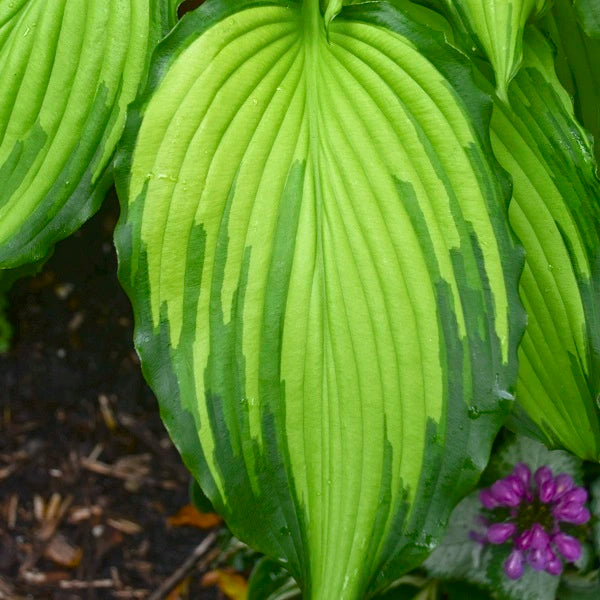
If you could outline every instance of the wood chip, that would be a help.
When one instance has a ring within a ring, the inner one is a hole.
[[[79,311],[74,314],[72,318],[69,322],[67,326],[68,330],[72,332],[76,331],[80,328],[84,321],[84,316],[82,312]]]
[[[81,562],[83,554],[82,549],[70,543],[65,536],[59,533],[54,536],[45,548],[44,553],[44,557],[50,560],[60,566],[70,568],[76,568]]]
[[[103,511],[101,507],[96,505],[86,507],[73,507],[70,512],[68,520],[69,524],[77,524],[90,519],[94,517],[100,517]]]
[[[63,589],[75,590],[96,589],[105,589],[114,587],[114,581],[111,579],[102,579],[98,580],[93,580],[89,581],[79,580],[75,580],[61,581],[59,586]]]
[[[5,467],[0,468],[0,481],[6,479],[15,472],[17,466],[13,463]]]
[[[60,494],[55,492],[50,498],[47,504],[44,516],[44,521],[55,521],[60,513],[60,509],[62,504],[62,498]]]
[[[71,575],[69,572],[64,571],[44,572],[25,570],[20,575],[22,579],[28,583],[36,585],[46,585],[70,579]]]
[[[64,499],[58,493],[54,493],[48,502],[41,521],[41,527],[36,536],[41,540],[47,542],[52,538],[61,522],[67,513],[73,500],[73,496],[69,496]]]
[[[106,522],[109,526],[119,531],[128,535],[133,535],[138,534],[142,531],[142,527],[136,523],[132,521],[126,519],[122,519],[108,518]]]
[[[110,431],[115,431],[117,427],[117,422],[114,415],[110,402],[109,398],[104,394],[100,394],[98,398],[101,413],[105,424]]]
[[[88,455],[87,460],[91,462],[95,462],[100,456],[102,453],[103,449],[103,445],[101,444],[96,444],[89,456]]]
[[[14,592],[14,588],[4,578],[0,576],[0,600],[23,600],[23,597],[18,595]]]
[[[36,494],[33,499],[33,503],[34,515],[37,521],[42,522],[44,518],[45,510],[45,505],[44,501],[41,496]]]
[[[8,500],[7,509],[7,526],[9,530],[13,530],[15,528],[17,520],[17,514],[19,499],[17,494],[12,494]]]

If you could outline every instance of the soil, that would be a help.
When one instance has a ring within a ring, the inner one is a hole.
[[[143,379],[132,342],[132,316],[129,302],[118,284],[112,234],[118,215],[118,202],[112,193],[99,213],[75,235],[60,243],[39,275],[18,282],[10,294],[9,316],[16,334],[10,352],[0,357],[0,598],[69,599],[146,598],[188,558],[207,532],[193,527],[169,527],[167,518],[189,502],[189,476],[166,434],[159,417],[156,401]],[[181,592],[169,598],[190,597],[205,600],[217,598],[215,590],[202,588],[198,571],[188,582],[188,596]]]

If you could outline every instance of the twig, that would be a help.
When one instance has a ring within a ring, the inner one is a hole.
[[[60,581],[59,585],[61,589],[81,590],[88,589],[103,589],[116,587],[113,579],[101,579],[99,580],[93,580],[89,581],[79,580],[72,580]]]
[[[126,489],[136,491],[143,485],[149,485],[165,489],[175,489],[178,483],[171,481],[157,480],[149,476],[150,469],[149,462],[151,458],[151,454],[141,454],[126,456],[121,458],[114,464],[108,464],[97,460],[84,457],[80,458],[80,465],[85,469],[100,475],[111,477],[124,481]]]
[[[12,494],[8,500],[7,509],[7,526],[9,530],[15,529],[17,520],[17,511],[19,502],[19,498],[17,494]]]
[[[174,573],[162,583],[160,587],[148,597],[148,600],[164,600],[172,590],[194,570],[197,564],[209,550],[217,540],[216,533],[212,532],[194,550],[190,555]]]
[[[146,599],[148,596],[148,590],[133,590],[127,589],[125,590],[113,591],[112,594],[113,597],[119,599]]]

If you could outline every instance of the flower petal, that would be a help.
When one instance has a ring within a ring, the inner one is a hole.
[[[486,509],[491,510],[499,506],[499,501],[495,498],[490,489],[482,489],[479,494],[479,498],[482,504]]]
[[[561,532],[553,535],[552,542],[558,551],[568,562],[575,562],[581,557],[582,549],[579,540],[567,534]]]
[[[537,486],[538,490],[540,489],[544,482],[545,482],[552,478],[553,476],[552,470],[548,466],[543,466],[538,468],[534,476],[535,482]]]
[[[531,471],[528,466],[524,463],[517,463],[513,470],[513,475],[517,477],[522,481],[526,488],[530,486],[531,476]]]
[[[488,528],[487,535],[488,541],[493,544],[504,544],[516,531],[516,524],[509,522],[504,523],[495,523]]]
[[[575,485],[572,477],[566,473],[562,473],[557,475],[555,479],[556,485],[556,490],[554,500],[560,499],[564,494],[572,489]]]
[[[516,492],[510,482],[505,479],[501,479],[494,483],[491,488],[491,492],[500,505],[508,506],[510,507],[519,505],[521,501],[521,495]]]
[[[504,564],[504,569],[505,573],[509,578],[514,580],[518,579],[523,575],[524,569],[524,561],[522,552],[518,550],[513,550],[509,555]]]
[[[539,489],[539,496],[540,500],[544,503],[549,503],[554,499],[556,492],[557,485],[555,479],[551,478],[543,482]]]
[[[520,550],[527,550],[531,548],[532,536],[533,533],[532,530],[526,530],[515,537],[514,543],[516,548]]]
[[[544,529],[539,523],[535,523],[531,529],[531,548],[535,549],[544,550],[549,546],[550,541],[550,537]]]

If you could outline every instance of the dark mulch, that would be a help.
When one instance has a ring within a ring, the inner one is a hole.
[[[143,380],[132,344],[132,316],[129,302],[117,283],[112,233],[118,213],[117,199],[112,194],[101,211],[78,233],[58,245],[54,255],[38,276],[19,282],[10,295],[10,316],[16,332],[12,350],[0,358],[0,598],[70,599],[146,598],[185,561],[207,532],[187,527],[168,528],[166,518],[188,502],[188,475],[161,424],[155,399]],[[198,575],[192,581],[190,597],[206,599],[217,597],[214,591],[200,588]],[[60,565],[70,560],[78,566]]]

